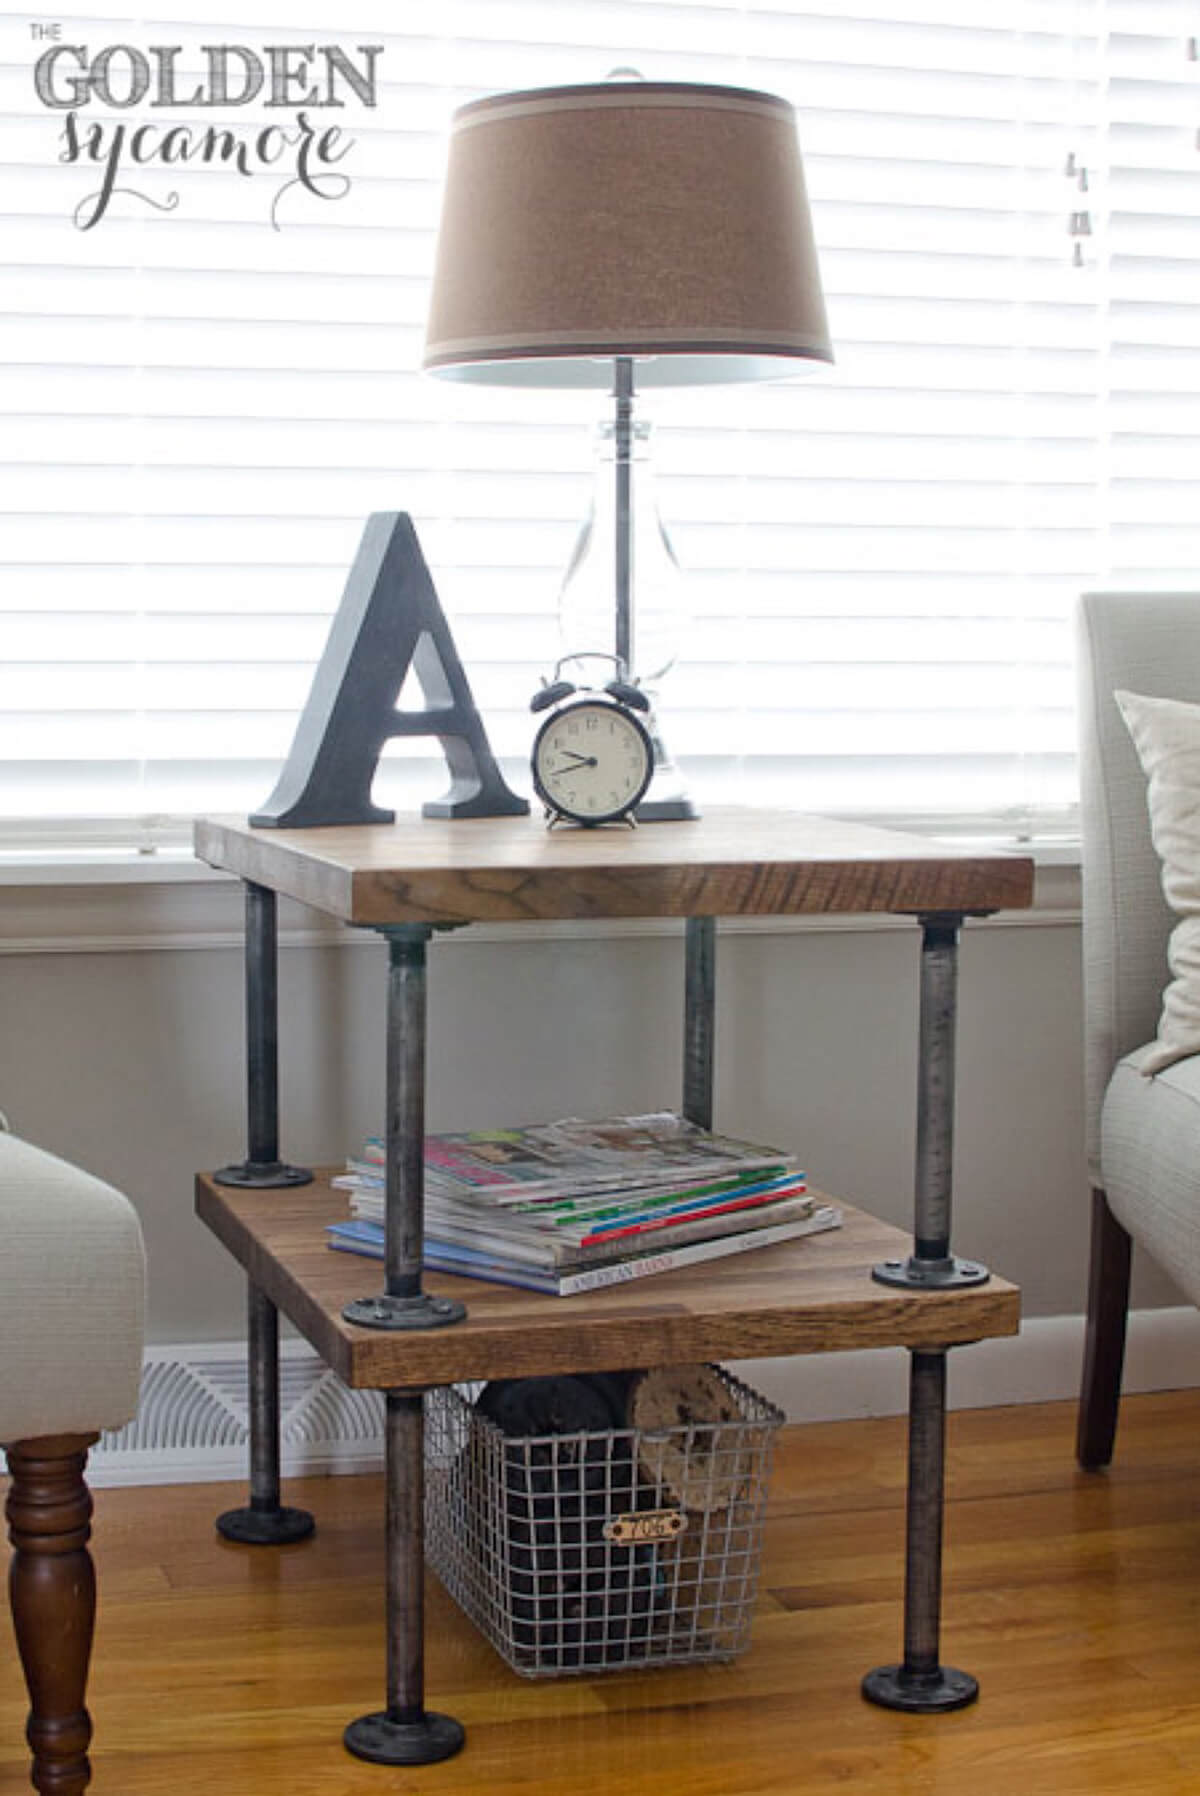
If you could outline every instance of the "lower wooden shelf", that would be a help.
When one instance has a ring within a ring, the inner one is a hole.
[[[292,1322],[346,1385],[359,1388],[419,1388],[471,1379],[841,1351],[874,1347],[934,1348],[1018,1332],[1020,1291],[997,1274],[981,1287],[915,1293],[876,1284],[869,1271],[879,1261],[908,1258],[909,1235],[837,1199],[845,1224],[836,1230],[577,1297],[559,1298],[431,1272],[425,1282],[431,1292],[455,1297],[468,1306],[466,1321],[437,1330],[392,1335],[347,1323],[340,1313],[347,1302],[383,1289],[381,1263],[327,1248],[324,1226],[347,1215],[345,1193],[332,1189],[327,1171],[306,1187],[290,1190],[245,1190],[217,1185],[209,1174],[196,1177],[196,1212],[246,1270],[251,1280]]]

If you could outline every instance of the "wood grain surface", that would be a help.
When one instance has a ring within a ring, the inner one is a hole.
[[[197,857],[347,921],[361,924],[699,916],[752,916],[940,911],[984,912],[1030,905],[1034,865],[1027,857],[956,850],[922,837],[779,811],[716,809],[700,820],[629,828],[549,830],[539,817],[447,821],[406,817],[391,825],[293,830],[250,828],[244,819],[201,818],[194,827]]]
[[[244,1483],[97,1490],[93,1546],[102,1593],[89,1698],[95,1723],[92,1796],[609,1796],[1193,1796],[1200,1787],[1200,1507],[1200,1391],[1126,1397],[1116,1460],[1108,1474],[1080,1474],[1073,1459],[1074,1404],[958,1412],[949,1418],[943,1649],[947,1661],[979,1676],[981,1700],[958,1715],[913,1718],[870,1707],[858,1693],[862,1673],[899,1655],[904,1544],[904,1419],[896,1417],[783,1429],[770,1489],[761,1580],[748,1651],[734,1663],[527,1683],[508,1669],[430,1575],[427,1580],[427,1700],[465,1723],[466,1749],[446,1764],[403,1773],[356,1761],[342,1746],[342,1727],[383,1700],[383,1481],[377,1474],[289,1480],[284,1496],[316,1513],[316,1536],[283,1550],[231,1546],[214,1533],[215,1514],[245,1499]],[[0,1627],[0,1796],[29,1796],[24,1687],[9,1631]]]
[[[872,1281],[869,1268],[882,1259],[907,1257],[910,1237],[846,1205],[841,1229],[575,1297],[562,1298],[438,1274],[427,1276],[428,1290],[460,1299],[468,1307],[467,1321],[449,1327],[398,1335],[348,1324],[340,1315],[345,1302],[383,1290],[382,1263],[327,1247],[324,1226],[349,1214],[345,1194],[329,1187],[327,1174],[295,1191],[243,1191],[217,1185],[205,1174],[196,1179],[196,1212],[348,1386],[372,1388],[433,1385],[474,1378],[686,1363],[693,1360],[799,1354],[882,1346],[936,1346],[1017,1332],[1020,1293],[999,1275],[975,1290],[901,1292]]]

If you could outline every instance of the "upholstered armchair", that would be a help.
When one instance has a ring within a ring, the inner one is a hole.
[[[1144,1246],[1191,1302],[1200,1305],[1200,907],[1192,887],[1200,886],[1200,595],[1106,595],[1086,596],[1079,612],[1087,1150],[1093,1194],[1092,1245],[1086,1348],[1077,1442],[1079,1463],[1097,1469],[1111,1460],[1117,1422],[1129,1291],[1131,1242]]]
[[[88,1451],[101,1430],[127,1422],[137,1409],[143,1341],[144,1259],[140,1226],[130,1202],[114,1188],[7,1132],[0,1132],[0,1437],[10,1471],[6,1510],[13,1549],[9,1583],[12,1615],[31,1705],[27,1734],[33,1757],[32,1782],[46,1796],[77,1796],[89,1780],[86,1686],[95,1608],[94,1572],[87,1546],[92,1503],[84,1477]]]

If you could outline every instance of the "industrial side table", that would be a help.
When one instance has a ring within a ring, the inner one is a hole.
[[[195,828],[197,856],[245,881],[248,1114],[247,1159],[197,1180],[197,1210],[249,1275],[250,1503],[218,1519],[227,1538],[264,1544],[303,1538],[313,1518],[280,1504],[278,1318],[281,1309],[345,1383],[386,1392],[386,1707],[350,1723],[345,1744],[359,1756],[385,1763],[419,1764],[451,1756],[465,1738],[458,1721],[425,1708],[423,1657],[423,1391],[464,1380],[894,1346],[911,1351],[903,1660],[866,1675],[863,1694],[883,1705],[917,1712],[962,1707],[978,1693],[974,1678],[939,1662],[946,1354],[953,1345],[1017,1332],[1020,1296],[1012,1285],[950,1252],[957,945],[962,920],[1031,903],[1033,866],[1026,857],[954,851],[920,837],[782,812],[726,809],[697,820],[622,830],[549,830],[537,819],[428,820],[290,831],[250,827],[244,820],[200,819]],[[920,925],[921,957],[914,1230],[911,1238],[845,1204],[841,1230],[567,1300],[421,1272],[427,947],[434,930],[482,922],[635,918],[681,918],[685,935],[683,1112],[704,1127],[712,1124],[716,922],[719,917],[870,913],[910,914]],[[364,1294],[372,1264],[327,1250],[323,1228],[345,1209],[327,1179],[279,1159],[276,927],[277,893],[388,939],[386,1238],[383,1290]]]

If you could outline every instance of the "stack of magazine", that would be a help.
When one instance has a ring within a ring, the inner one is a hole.
[[[804,1174],[791,1156],[773,1148],[712,1133],[670,1111],[597,1121],[569,1118],[551,1124],[427,1136],[425,1147],[424,1266],[557,1295],[576,1294],[837,1227],[841,1213],[809,1195]],[[384,1143],[373,1137],[332,1183],[349,1193],[350,1220],[328,1226],[329,1246],[383,1258],[385,1188]]]

